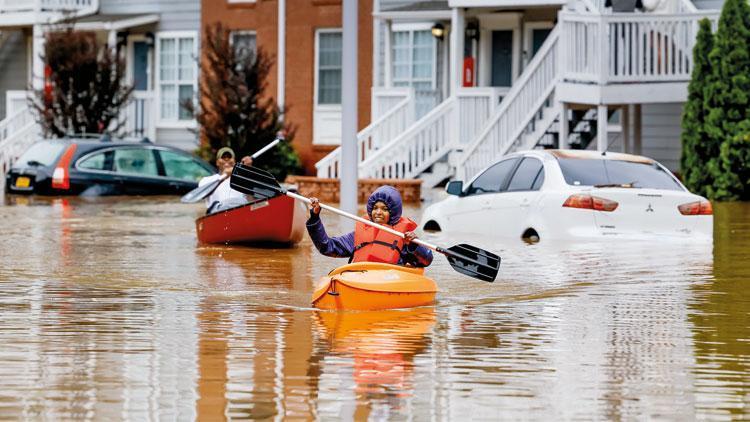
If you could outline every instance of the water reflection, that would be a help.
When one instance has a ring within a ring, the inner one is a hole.
[[[5,247],[0,252],[0,419],[287,419],[567,419],[746,419],[750,384],[748,329],[750,325],[750,205],[718,203],[715,209],[715,246],[654,242],[523,243],[489,238],[453,238],[437,234],[426,239],[444,246],[466,242],[500,253],[504,260],[496,283],[483,282],[457,274],[441,255],[426,272],[440,286],[436,306],[405,311],[333,313],[309,309],[310,294],[316,279],[344,261],[319,256],[308,239],[291,249],[265,249],[197,244],[193,221],[204,210],[174,202],[174,198],[17,198],[0,207]],[[340,219],[325,217],[331,233],[340,233]]]

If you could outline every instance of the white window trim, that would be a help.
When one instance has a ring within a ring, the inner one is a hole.
[[[533,22],[528,22],[524,23],[524,39],[522,55],[523,55],[523,62],[524,69],[528,64],[532,58],[531,54],[532,52],[533,34],[534,29],[554,29],[554,23],[550,21],[535,21]]]
[[[147,42],[147,37],[143,34],[134,34],[129,36],[128,35],[127,54],[126,64],[127,68],[126,78],[128,85],[132,86],[134,82],[134,42]],[[154,92],[154,49],[153,47],[149,49],[147,61],[147,88],[146,92]]]
[[[319,28],[315,31],[314,62],[314,109],[324,111],[341,111],[342,109],[341,103],[337,105],[331,104],[324,104],[322,105],[318,103],[319,68],[319,50],[320,34],[329,33],[341,33],[343,37],[343,32],[341,28]]]
[[[161,40],[172,38],[193,38],[194,42],[193,44],[194,72],[193,86],[195,97],[198,98],[198,77],[199,67],[197,63],[198,55],[198,47],[199,39],[197,31],[164,31],[155,33],[155,75],[154,80],[156,96],[155,100],[156,114],[157,112],[156,127],[159,128],[171,129],[194,128],[197,126],[195,119],[188,120],[170,119],[163,119],[161,115],[161,99],[160,58]]]
[[[498,13],[478,15],[480,23],[479,71],[479,86],[490,86],[491,82],[491,64],[492,52],[491,47],[493,30],[513,30],[513,35],[511,82],[511,86],[515,83],[520,73],[521,49],[521,19],[522,15],[519,13],[507,12],[509,13]]]
[[[391,29],[389,36],[393,37],[396,32],[410,32],[410,50],[413,54],[413,37],[415,31],[430,31],[434,23],[416,23],[394,24]],[[437,39],[431,35],[433,51],[433,57],[431,81],[431,90],[438,90],[437,74],[438,46]],[[393,69],[394,61],[394,42],[391,40],[389,44],[389,51],[386,53],[390,55],[389,65],[391,66],[390,73],[391,75],[390,79],[391,87],[396,87],[395,82],[397,81],[394,75]],[[413,55],[410,55],[410,60],[409,67],[410,75],[413,69]],[[414,79],[411,75],[409,79],[410,84],[414,82]]]

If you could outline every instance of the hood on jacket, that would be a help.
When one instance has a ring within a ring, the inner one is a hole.
[[[368,216],[371,216],[373,208],[376,202],[383,202],[388,208],[390,214],[389,221],[389,225],[393,225],[398,222],[402,214],[402,199],[398,190],[392,186],[384,185],[375,190],[369,197],[366,207]]]

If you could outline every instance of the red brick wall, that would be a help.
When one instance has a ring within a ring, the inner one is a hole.
[[[286,0],[286,63],[285,104],[288,109],[286,119],[298,127],[293,144],[300,157],[308,175],[315,173],[314,163],[334,148],[312,145],[313,130],[315,39],[315,29],[320,28],[341,28],[342,0]],[[274,0],[259,0],[255,3],[239,4],[228,4],[226,0],[202,0],[202,27],[219,20],[233,30],[256,30],[257,44],[276,59],[278,54],[277,41],[278,3]],[[358,22],[358,101],[359,105],[358,118],[359,129],[364,128],[370,121],[370,96],[372,81],[372,0],[358,0],[359,17]],[[266,95],[276,97],[277,92],[277,69],[275,64],[269,76]]]

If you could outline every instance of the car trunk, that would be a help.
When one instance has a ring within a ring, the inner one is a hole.
[[[619,203],[617,208],[612,212],[600,211],[594,211],[596,223],[603,234],[616,234],[620,235],[639,234],[689,235],[695,228],[698,216],[683,216],[678,209],[679,205],[696,201],[696,197],[686,192],[651,189],[619,188],[601,188],[590,191],[592,195]]]

